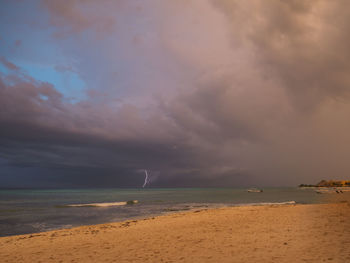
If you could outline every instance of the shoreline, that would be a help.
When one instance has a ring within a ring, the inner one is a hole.
[[[81,226],[124,221],[166,214],[170,212],[187,211],[196,207],[216,207],[256,205],[263,205],[267,202],[295,201],[299,203],[323,203],[329,196],[317,194],[313,191],[299,189],[295,188],[266,188],[264,193],[250,193],[245,189],[197,189],[191,190],[175,189],[166,190],[152,189],[142,190],[135,192],[131,191],[121,192],[117,190],[99,191],[85,189],[84,193],[73,191],[51,191],[24,193],[14,191],[3,195],[4,201],[1,207],[1,213],[0,236],[5,236],[36,233]],[[129,205],[127,200],[139,200],[140,204]],[[7,202],[14,199],[15,201]]]
[[[73,230],[78,228],[85,227],[96,227],[111,224],[121,224],[131,222],[146,220],[152,220],[159,217],[164,217],[174,215],[181,215],[185,216],[188,213],[198,213],[202,211],[234,208],[247,207],[255,208],[256,207],[272,207],[281,206],[318,205],[323,205],[329,203],[307,204],[297,203],[294,201],[288,201],[284,202],[249,203],[245,204],[245,203],[240,204],[228,205],[220,204],[216,206],[210,207],[205,205],[181,210],[171,210],[164,212],[161,214],[153,214],[145,216],[137,216],[127,219],[119,221],[108,222],[96,224],[92,224],[82,225],[64,228],[51,229],[51,230],[36,232],[21,234],[4,236],[0,236],[0,242],[2,238],[17,237],[32,236],[44,234],[52,232]]]
[[[72,230],[83,227],[91,227],[104,225],[111,224],[120,224],[135,221],[139,221],[153,219],[160,217],[175,215],[185,215],[188,213],[197,213],[203,211],[211,210],[228,209],[239,208],[243,207],[245,208],[268,207],[272,207],[295,206],[309,206],[318,205],[339,204],[348,202],[350,206],[350,194],[348,200],[334,200],[326,202],[318,203],[296,203],[295,201],[277,202],[246,203],[232,204],[229,205],[225,204],[215,204],[214,206],[210,206],[206,205],[198,206],[186,209],[172,209],[159,213],[144,215],[136,216],[125,219],[124,220],[98,223],[96,224],[86,224],[69,227],[57,228],[51,229],[44,231],[34,232],[21,234],[17,234],[4,236],[0,236],[0,240],[3,238],[14,237],[18,237],[34,235],[42,234],[59,231]]]
[[[32,235],[54,231],[65,230],[86,226],[92,226],[104,224],[119,223],[136,220],[144,220],[149,218],[163,216],[172,214],[177,213],[184,213],[199,210],[217,209],[224,208],[236,207],[257,206],[282,205],[287,205],[304,204],[302,203],[297,203],[294,201],[286,201],[284,202],[270,202],[248,203],[229,204],[223,203],[214,203],[196,204],[195,206],[189,205],[189,207],[176,209],[171,208],[164,211],[160,213],[156,213],[152,214],[135,216],[121,220],[113,221],[108,221],[95,224],[87,224],[77,225],[69,227],[62,227],[54,228],[42,231],[33,232],[18,234],[13,234],[0,236],[0,238],[7,237],[15,236]],[[100,203],[64,205],[60,206],[60,208],[79,207],[102,207],[109,206],[116,203],[118,204],[117,206],[122,203],[126,206],[127,201],[123,202],[105,203]],[[135,204],[140,203],[136,200],[133,200]]]
[[[339,203],[250,206],[241,206],[201,209],[166,214],[142,219],[77,227],[30,234],[0,237],[0,257],[6,262],[31,262],[35,261],[50,262],[183,262],[318,262],[326,261],[339,262],[350,261],[350,204],[347,200]]]

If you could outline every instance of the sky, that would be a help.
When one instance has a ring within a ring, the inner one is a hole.
[[[249,1],[231,0],[69,0],[0,0],[0,187],[76,188],[93,187],[143,187],[146,169],[150,175],[147,187],[237,187],[260,186],[294,186],[304,183],[312,184],[324,179],[350,179],[350,9],[348,0],[253,0]]]

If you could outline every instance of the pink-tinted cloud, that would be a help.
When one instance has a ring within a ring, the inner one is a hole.
[[[0,57],[0,63],[2,63],[7,69],[16,71],[19,70],[19,67],[9,61],[4,57]]]
[[[14,44],[16,48],[17,47],[18,47],[22,45],[22,41],[20,40],[16,40]]]
[[[58,1],[51,1],[43,0],[42,2],[44,6],[48,9],[51,14],[51,18],[50,21],[53,26],[64,29],[64,31],[57,32],[56,36],[60,37],[74,33],[78,33],[85,30],[90,28],[94,28],[98,32],[107,32],[112,29],[114,25],[114,21],[113,16],[109,16],[105,12],[109,6],[115,7],[116,1],[105,1],[102,6],[100,5],[96,5],[96,2],[92,1],[75,0],[65,3]]]
[[[49,12],[52,30],[64,38],[54,39],[65,55],[71,59],[70,63],[55,63],[58,72],[73,71],[84,79],[88,86],[87,99],[74,104],[65,101],[52,85],[16,75],[4,78],[1,88],[1,104],[3,135],[8,145],[14,145],[21,137],[26,147],[8,147],[7,157],[15,155],[22,162],[31,147],[48,163],[66,167],[105,167],[127,171],[149,168],[159,172],[158,182],[180,185],[186,182],[203,180],[208,185],[219,181],[273,185],[293,185],[301,182],[312,183],[324,178],[348,178],[350,167],[346,158],[350,153],[347,145],[350,140],[348,116],[350,112],[349,101],[350,64],[349,37],[350,17],[343,1],[334,2],[324,1],[225,1],[194,0],[190,1],[83,1],[76,0],[64,5],[61,1],[44,1],[44,6]],[[45,130],[44,140],[35,134]]]

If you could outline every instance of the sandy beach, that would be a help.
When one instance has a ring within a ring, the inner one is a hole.
[[[258,206],[235,207],[185,212],[139,220],[80,227],[28,235],[13,236],[0,238],[0,256],[1,262],[343,262],[350,262],[350,206],[349,202],[344,201],[339,203],[310,205]]]

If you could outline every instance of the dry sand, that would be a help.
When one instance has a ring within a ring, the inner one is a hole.
[[[237,207],[195,211],[166,215],[148,219],[81,227],[29,235],[25,235],[0,238],[0,262],[124,262],[342,262],[350,262],[350,208],[349,201],[335,204],[244,207]]]

